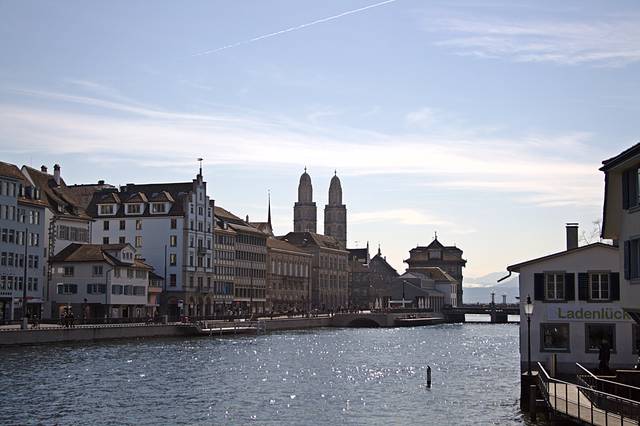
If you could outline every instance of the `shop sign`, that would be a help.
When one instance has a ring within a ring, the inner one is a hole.
[[[618,306],[604,305],[593,305],[576,307],[558,306],[547,306],[547,319],[557,321],[604,321],[608,322],[627,321],[632,321],[632,318]]]

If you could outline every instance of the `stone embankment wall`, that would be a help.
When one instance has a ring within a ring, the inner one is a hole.
[[[183,336],[194,334],[194,329],[190,327],[171,325],[142,325],[138,326],[88,327],[64,328],[49,328],[8,331],[0,332],[0,346],[38,344],[65,342],[77,342],[119,339]]]

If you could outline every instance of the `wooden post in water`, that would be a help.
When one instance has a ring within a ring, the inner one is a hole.
[[[431,388],[431,367],[429,366],[427,366],[427,388]]]
[[[529,384],[529,413],[531,417],[531,418],[534,422],[536,419],[536,402],[537,386],[533,384]]]

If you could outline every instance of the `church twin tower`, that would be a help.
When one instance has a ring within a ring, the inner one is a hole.
[[[347,226],[346,207],[342,202],[342,190],[340,181],[336,173],[331,180],[329,190],[329,198],[328,203],[325,207],[324,228],[324,235],[331,236],[335,238],[342,243],[343,247],[346,247],[347,231]],[[317,233],[317,211],[316,204],[313,200],[313,191],[311,179],[305,168],[305,172],[301,175],[298,190],[298,201],[294,205],[294,232],[310,232]]]

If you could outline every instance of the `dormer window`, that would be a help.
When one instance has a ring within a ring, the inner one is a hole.
[[[154,214],[158,214],[165,213],[166,211],[166,204],[164,203],[152,203],[151,206],[151,213]]]
[[[99,215],[111,215],[115,214],[115,209],[113,204],[107,204],[103,205],[100,205],[99,208]]]
[[[140,204],[127,204],[127,206],[126,210],[127,214],[140,214],[142,209]]]

